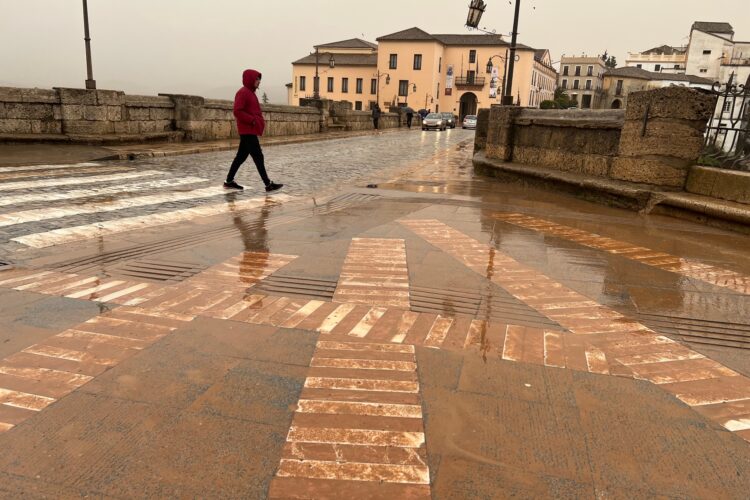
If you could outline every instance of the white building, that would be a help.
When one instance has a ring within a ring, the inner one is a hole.
[[[686,70],[687,54],[687,47],[675,47],[667,45],[663,45],[638,53],[629,53],[625,65],[627,67],[633,67],[653,72],[661,73],[684,74]]]

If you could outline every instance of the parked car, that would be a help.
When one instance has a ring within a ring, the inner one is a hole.
[[[446,130],[447,126],[442,114],[438,113],[431,113],[426,116],[422,122],[422,130],[436,129],[442,131]]]
[[[463,129],[476,129],[477,121],[477,116],[475,115],[466,115],[463,121],[462,126]]]
[[[453,128],[455,128],[457,123],[457,119],[455,115],[453,113],[447,112],[443,112],[445,113],[440,113],[442,116],[446,124],[446,127]]]

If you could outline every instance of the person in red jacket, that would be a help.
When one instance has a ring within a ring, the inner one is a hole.
[[[243,71],[243,86],[236,94],[234,104],[234,114],[240,139],[239,148],[230,168],[223,188],[240,190],[245,189],[235,181],[235,175],[248,156],[252,157],[267,192],[279,190],[284,185],[272,182],[266,172],[263,153],[258,138],[263,135],[265,123],[259,101],[255,93],[260,84],[262,76],[258,71],[251,69]]]

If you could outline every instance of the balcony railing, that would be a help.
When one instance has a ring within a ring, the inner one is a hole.
[[[455,85],[458,87],[464,86],[471,87],[484,87],[486,78],[482,77],[475,76],[473,77],[455,77]]]

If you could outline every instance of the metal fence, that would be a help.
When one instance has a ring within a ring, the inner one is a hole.
[[[737,84],[733,73],[727,83],[716,82],[711,90],[717,97],[716,108],[706,130],[703,154],[699,162],[704,165],[750,171],[750,78],[747,84]]]

